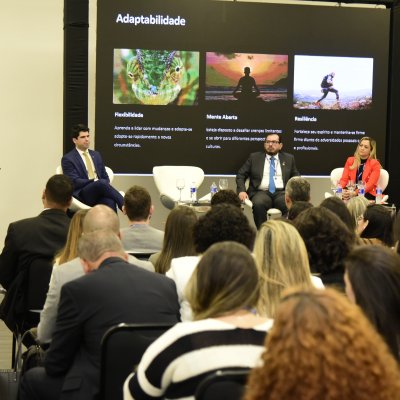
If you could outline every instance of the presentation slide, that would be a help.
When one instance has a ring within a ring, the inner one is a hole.
[[[353,154],[360,138],[370,136],[377,140],[377,157],[384,163],[387,111],[390,11],[382,8],[362,8],[239,2],[179,0],[97,0],[97,13],[95,146],[109,166],[118,174],[147,175],[158,165],[192,165],[201,167],[207,175],[235,175],[250,153],[262,150],[265,137],[272,132],[280,135],[284,151],[294,154],[299,171],[305,176],[327,176],[333,168],[343,166],[347,157]]]

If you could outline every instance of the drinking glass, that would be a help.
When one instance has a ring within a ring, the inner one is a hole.
[[[224,190],[228,189],[228,179],[224,178],[220,178],[222,179],[219,179],[219,186],[220,190]]]
[[[356,187],[355,181],[351,180],[349,180],[347,184],[348,191],[349,190],[352,194],[355,191]]]
[[[331,189],[333,193],[333,196],[337,195],[336,194],[338,184],[338,180],[332,179],[331,182]]]
[[[178,178],[176,181],[176,186],[180,193],[179,198],[180,203],[181,201],[181,197],[182,191],[185,187],[185,180],[182,178]]]
[[[364,181],[360,180],[357,182],[357,187],[358,189],[366,187],[365,186],[365,185]]]

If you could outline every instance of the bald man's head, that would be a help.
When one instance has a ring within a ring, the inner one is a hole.
[[[100,230],[110,230],[118,235],[120,229],[119,220],[117,214],[110,207],[103,205],[97,205],[90,209],[85,217],[83,224],[83,232],[88,233]]]

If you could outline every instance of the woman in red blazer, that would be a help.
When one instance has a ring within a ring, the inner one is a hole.
[[[346,189],[347,183],[351,180],[356,183],[361,180],[364,181],[365,187],[365,196],[369,199],[374,199],[376,195],[376,188],[380,173],[381,166],[379,162],[376,158],[376,141],[369,137],[362,137],[360,140],[355,152],[354,156],[348,158],[344,167],[344,170],[340,182],[343,189],[343,199],[347,199],[356,195],[357,195],[357,191],[352,192]]]

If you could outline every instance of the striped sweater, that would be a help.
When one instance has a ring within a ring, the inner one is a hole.
[[[264,348],[265,335],[272,325],[272,319],[251,329],[243,329],[215,319],[208,319],[192,322],[185,322],[177,324],[158,339],[147,349],[138,367],[137,373],[129,375],[124,386],[124,400],[156,399],[160,398],[173,399],[194,399],[194,393],[198,384],[210,373],[219,369],[246,368],[251,368],[256,365]]]

